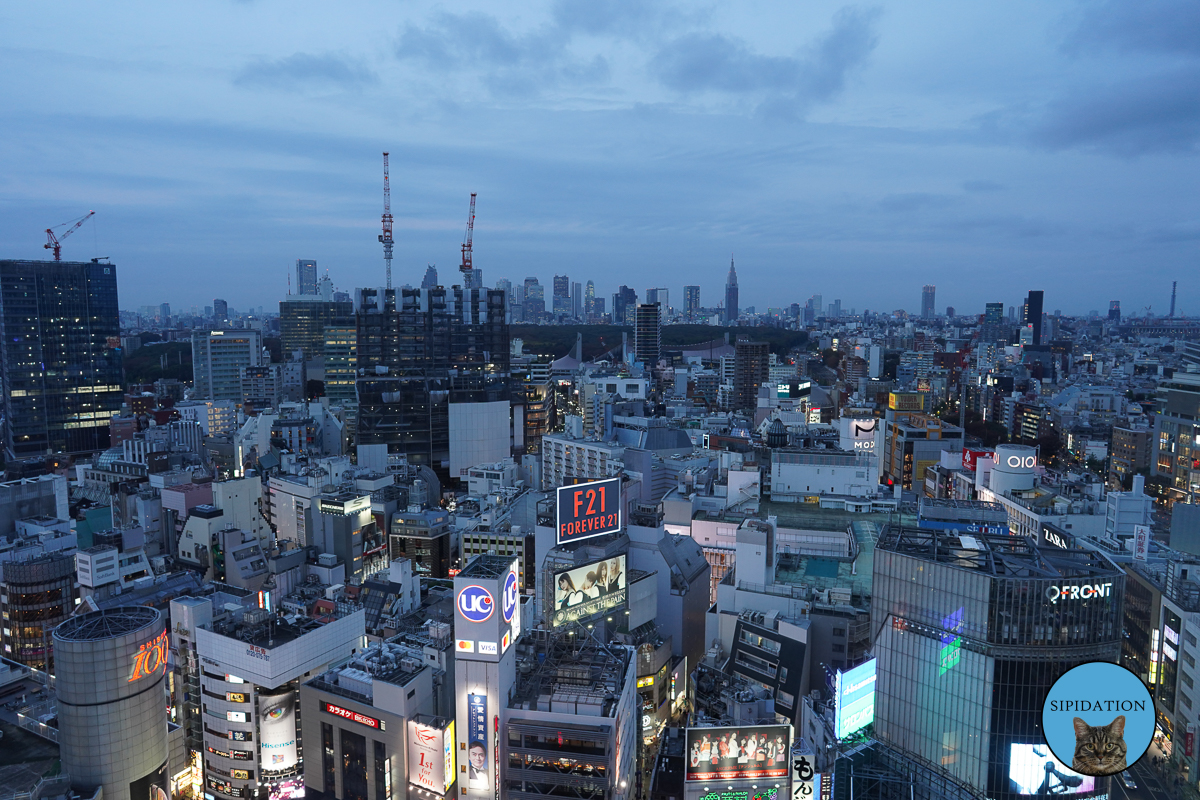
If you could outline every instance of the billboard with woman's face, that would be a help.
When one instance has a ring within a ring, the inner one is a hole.
[[[557,573],[554,580],[554,611],[552,617],[555,626],[592,616],[625,603],[627,578],[624,554],[605,560]]]

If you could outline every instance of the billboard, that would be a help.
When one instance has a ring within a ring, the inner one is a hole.
[[[874,658],[846,672],[838,672],[835,681],[835,735],[839,740],[861,729],[873,721],[876,683],[876,660]]]
[[[487,790],[489,785],[488,737],[487,724],[487,696],[478,694],[469,694],[467,699],[468,713],[468,740],[467,744],[468,772],[468,784],[471,789]]]
[[[296,765],[298,760],[295,709],[296,691],[288,691],[280,694],[257,696],[258,706],[260,754],[260,762],[263,769],[274,771],[288,769]]]
[[[626,556],[622,554],[612,558],[557,573],[554,579],[554,611],[552,617],[552,626],[557,626],[595,615],[624,604],[627,596]]]
[[[574,485],[557,488],[556,536],[558,545],[578,541],[620,531],[622,525],[621,494],[621,477]]]
[[[520,607],[519,560],[514,560],[504,580],[502,591],[502,617],[504,622],[510,626],[510,631],[504,635],[510,642],[518,640],[521,630]],[[507,651],[507,645],[503,648]]]
[[[686,733],[685,768],[685,781],[699,781],[745,779],[787,778],[790,770],[791,725],[771,725],[767,726],[745,726],[688,728]]]
[[[1080,794],[1092,792],[1096,786],[1094,777],[1081,775],[1057,760],[1045,744],[1029,744],[1015,743],[1010,746],[1010,763],[1009,772],[1010,788],[1019,794],[1042,796]]]
[[[452,720],[445,730],[419,721],[415,718],[408,721],[408,774],[410,783],[443,796],[455,780],[454,724]]]
[[[963,468],[972,472],[976,471],[978,460],[982,458],[989,459],[993,456],[993,451],[989,450],[979,450],[967,448],[963,448],[962,454],[963,462]]]

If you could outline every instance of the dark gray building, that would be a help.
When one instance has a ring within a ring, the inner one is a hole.
[[[737,277],[733,259],[731,257],[731,264],[727,279],[725,290],[725,321],[726,325],[731,325],[735,324],[740,314],[739,303],[739,295]]]
[[[441,286],[430,289],[361,289],[357,291],[358,445],[386,444],[390,453],[404,453],[411,465],[432,467],[443,481],[476,464],[494,462],[511,455],[510,408],[510,348],[504,291]]]
[[[42,456],[52,452],[87,453],[106,449],[109,445],[109,419],[118,413],[122,402],[122,363],[115,264],[92,262],[56,262],[0,260],[0,369],[3,378],[5,447],[10,457],[23,458]]]
[[[1043,547],[1028,538],[1003,534],[973,534],[888,525],[881,534],[874,553],[872,616],[877,673],[873,735],[908,760],[920,783],[937,787],[944,797],[975,797],[980,789],[995,800],[1062,791],[1075,774],[1060,762],[1051,773],[1041,722],[1042,704],[1054,681],[1074,666],[1091,661],[1119,662],[1126,574],[1103,554],[1089,550]],[[1109,779],[1096,778],[1095,791],[1102,794]],[[1087,592],[1062,593],[1070,587],[1087,587]]]

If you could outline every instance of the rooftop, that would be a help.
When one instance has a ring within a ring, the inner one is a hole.
[[[463,570],[459,573],[459,577],[468,578],[493,579],[500,577],[512,567],[513,557],[492,555],[479,555],[472,559]]]
[[[628,648],[602,645],[581,636],[564,636],[549,642],[545,650],[537,653],[537,657],[545,656],[540,662],[531,655],[525,663],[533,666],[529,673],[520,672],[510,702],[510,709],[553,710],[552,704],[559,702],[577,707],[579,715],[610,717],[614,715],[627,676],[632,651]]]

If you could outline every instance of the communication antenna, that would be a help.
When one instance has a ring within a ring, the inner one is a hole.
[[[389,290],[392,286],[393,227],[393,217],[390,210],[389,153],[383,151],[384,201],[384,210],[382,216],[382,234],[378,237],[384,248],[384,257],[386,269],[386,286]]]

